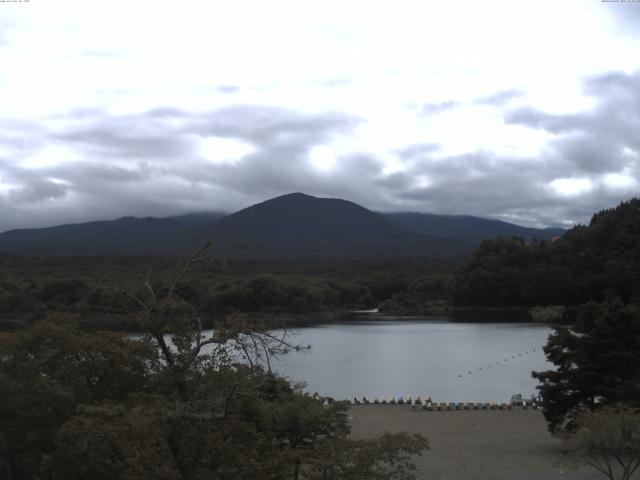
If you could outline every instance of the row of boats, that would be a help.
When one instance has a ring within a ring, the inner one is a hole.
[[[411,396],[396,398],[392,396],[379,398],[375,397],[371,400],[364,396],[360,398],[354,396],[346,399],[346,402],[352,405],[368,404],[393,405],[408,405],[414,408],[420,408],[430,411],[461,410],[500,410],[523,409],[535,409],[539,408],[539,404],[536,398],[527,399],[518,394],[513,396],[509,402],[433,402],[430,396],[423,397],[419,396],[414,398]],[[332,399],[325,399],[325,402],[331,403]]]

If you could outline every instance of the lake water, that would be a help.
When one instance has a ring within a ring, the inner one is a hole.
[[[536,382],[529,373],[534,370],[547,370],[553,367],[545,359],[542,349],[551,330],[547,325],[527,323],[462,323],[434,317],[419,318],[372,316],[360,320],[307,327],[290,330],[293,343],[312,346],[309,352],[293,352],[272,362],[272,369],[294,381],[306,381],[308,392],[314,392],[340,399],[347,397],[418,396],[430,395],[434,401],[493,401],[500,402],[509,400],[512,394],[520,393],[527,397],[536,392]]]

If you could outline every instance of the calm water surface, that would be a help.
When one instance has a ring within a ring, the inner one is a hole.
[[[339,323],[307,327],[290,330],[295,343],[311,346],[311,351],[304,353],[293,352],[272,363],[273,369],[293,381],[306,381],[308,392],[318,392],[338,399],[364,395],[370,398],[383,396],[430,395],[434,401],[508,401],[512,394],[520,393],[528,397],[535,392],[536,381],[530,377],[531,370],[544,370],[552,368],[545,360],[542,348],[551,329],[545,325],[526,323],[465,323],[453,322],[445,318],[410,318],[377,316],[349,323]]]

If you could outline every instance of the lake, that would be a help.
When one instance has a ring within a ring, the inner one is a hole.
[[[455,322],[443,317],[410,317],[370,316],[360,320],[299,328],[289,330],[294,343],[312,346],[309,352],[293,352],[272,362],[273,369],[293,381],[306,381],[308,392],[316,392],[339,399],[364,395],[369,398],[387,396],[431,396],[434,401],[466,401],[499,402],[508,401],[512,394],[520,393],[527,397],[536,392],[536,381],[530,377],[531,371],[552,369],[552,365],[546,361],[542,349],[551,330],[548,325],[528,323],[487,323]]]

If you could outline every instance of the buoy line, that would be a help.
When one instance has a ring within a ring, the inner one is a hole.
[[[506,355],[506,356],[503,360],[499,360],[493,363],[488,364],[484,367],[478,367],[475,371],[480,372],[478,371],[483,371],[483,368],[492,368],[495,366],[501,366],[504,364],[509,362],[509,356],[511,357],[511,360],[515,360],[517,355],[518,358],[522,358],[527,355],[531,353],[535,353],[538,349],[542,350],[542,347],[536,347],[538,348],[533,348],[529,350],[522,352],[515,353],[511,355]],[[473,370],[467,370],[466,376],[473,374]],[[458,373],[456,378],[461,378],[464,376],[463,373]]]

